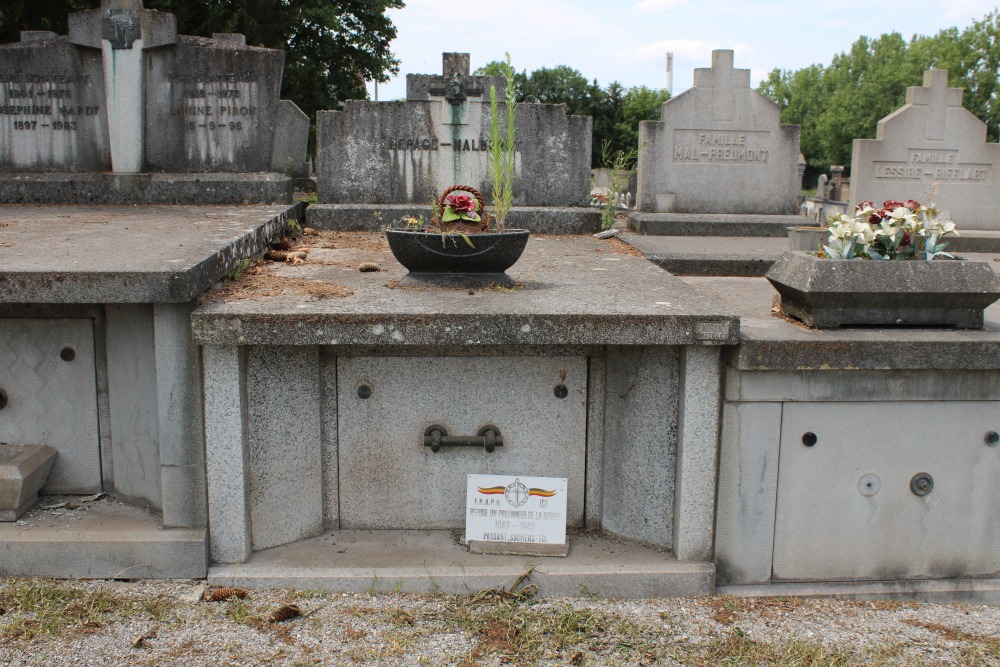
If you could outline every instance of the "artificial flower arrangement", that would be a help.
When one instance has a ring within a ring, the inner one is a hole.
[[[908,199],[903,202],[892,200],[885,201],[880,209],[876,209],[872,201],[863,201],[857,205],[854,218],[843,214],[828,220],[829,240],[823,245],[821,255],[831,259],[850,259],[863,258],[877,260],[890,260],[955,258],[944,250],[949,242],[940,240],[948,236],[956,236],[955,223],[943,217],[938,210],[930,206],[925,206],[914,200]]]

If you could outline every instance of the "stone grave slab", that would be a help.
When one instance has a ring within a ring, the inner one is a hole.
[[[318,203],[308,210],[309,225],[321,229],[376,230],[410,215],[429,217],[431,196],[454,184],[465,184],[478,188],[490,203],[486,153],[490,132],[490,85],[495,86],[500,101],[505,96],[502,78],[470,76],[469,54],[444,54],[443,75],[408,75],[406,102],[347,101],[342,111],[321,111],[317,117]],[[592,119],[582,116],[567,116],[564,105],[520,104],[517,111],[517,154],[514,208],[507,225],[541,232],[564,233],[596,232],[599,228],[600,212],[588,207]]]
[[[906,105],[879,121],[875,139],[854,139],[851,181],[851,209],[864,199],[880,203],[889,199],[916,199],[947,211],[961,229],[999,231],[1000,220],[996,212],[1000,206],[1000,190],[992,179],[1000,161],[1000,144],[987,142],[987,126],[962,105],[963,90],[949,87],[947,70],[927,70],[922,85],[907,88]]]
[[[733,50],[715,50],[712,57],[712,67],[695,69],[693,88],[664,103],[660,121],[640,122],[637,209],[646,213],[767,214],[791,215],[797,213],[800,182],[798,169],[799,151],[799,126],[781,125],[779,107],[750,88],[750,70],[734,69]]]
[[[300,205],[242,207],[154,206],[132,207],[98,206],[0,206],[0,287],[2,303],[184,303],[191,301],[225,275],[239,259],[260,253],[290,218],[301,218]]]

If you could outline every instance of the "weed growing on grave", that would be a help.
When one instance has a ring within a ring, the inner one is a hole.
[[[227,278],[232,281],[236,280],[255,262],[254,258],[244,258],[237,261],[233,268],[227,273]]]
[[[506,87],[505,96],[505,126],[501,127],[499,115],[499,105],[495,86],[490,86],[491,136],[487,149],[488,169],[492,190],[494,221],[497,231],[505,231],[505,219],[512,207],[513,197],[513,184],[515,177],[515,153],[516,149],[515,132],[516,97],[514,76],[515,72],[511,62],[511,55],[507,52],[503,69]]]
[[[636,174],[637,149],[611,151],[611,141],[605,140],[602,146],[601,163],[611,170],[611,177],[602,212],[602,229],[607,230],[614,225],[618,199],[627,191],[631,178]]]

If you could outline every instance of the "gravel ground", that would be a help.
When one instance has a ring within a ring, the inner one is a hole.
[[[253,590],[242,600],[230,589],[226,600],[204,601],[205,584],[196,581],[136,582],[24,580],[0,579],[0,665],[182,665],[186,667],[236,665],[580,665],[728,665],[877,666],[1000,665],[1000,608],[987,606],[841,601],[821,599],[707,597],[619,601],[579,598],[533,599],[530,584],[519,592],[487,591],[473,597],[388,594],[327,594],[321,591]],[[271,615],[287,604],[296,607],[300,615],[275,623]]]

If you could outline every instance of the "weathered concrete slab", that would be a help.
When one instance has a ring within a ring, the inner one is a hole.
[[[758,585],[729,585],[716,587],[716,593],[720,595],[731,595],[741,597],[815,597],[822,596],[858,600],[904,600],[930,603],[951,602],[975,604],[1000,605],[1000,578],[984,579],[917,580],[901,581],[801,583],[781,583]]]
[[[39,491],[44,485],[56,457],[56,450],[46,445],[20,445],[0,444],[0,521],[15,521],[37,501]]]
[[[573,596],[590,595],[627,599],[711,594],[714,586],[714,565],[709,562],[678,561],[664,549],[644,546],[630,541],[584,533],[569,536],[570,550],[568,557],[541,559],[534,557],[474,554],[459,543],[452,531],[341,531],[330,531],[319,537],[255,553],[248,563],[210,567],[208,584],[257,588],[320,588],[329,592],[385,592],[470,594],[496,587],[510,588],[519,577],[533,567],[530,582],[538,585],[540,594],[547,596]]]
[[[402,221],[409,217],[429,219],[431,214],[430,205],[412,205],[330,204],[314,204],[308,207],[306,214],[307,224],[315,229],[346,231],[379,231],[389,225],[400,226]],[[534,233],[555,234],[593,234],[601,230],[601,209],[582,207],[514,207],[506,218],[506,227],[510,229],[526,229]]]
[[[687,213],[652,213],[635,211],[628,216],[628,226],[630,230],[646,235],[675,236],[763,237],[778,237],[787,238],[787,227],[815,224],[802,216],[796,215],[709,214]]]
[[[654,236],[625,233],[619,237],[641,252],[652,262],[663,269],[676,275],[693,276],[762,276],[788,249],[788,239],[775,237],[669,236]]]
[[[108,499],[81,504],[79,497],[61,497],[45,496],[39,506],[14,523],[0,525],[0,571],[5,576],[41,576],[61,578],[198,578],[207,575],[207,538],[205,529],[162,529],[157,515]],[[74,502],[78,508],[41,508],[66,501]]]
[[[625,233],[619,237],[641,252],[652,262],[675,275],[690,276],[729,276],[752,277],[763,276],[779,257],[790,249],[788,237],[744,236],[696,236],[692,234],[661,236]],[[954,237],[948,249],[953,252],[967,253],[1000,253],[1000,233],[985,231],[962,231],[960,237]]]
[[[283,230],[288,218],[302,218],[300,206],[281,205],[250,207],[165,206],[133,207],[92,206],[0,206],[0,299],[9,303],[146,303],[191,301],[225,275],[239,260],[263,251],[268,240]]]
[[[0,202],[7,204],[117,204],[140,205],[184,204],[195,202],[201,205],[272,204],[290,204],[292,195],[292,179],[280,173],[248,173],[238,174],[216,173],[155,173],[133,174],[96,173],[70,174],[47,173],[0,174]]]
[[[736,312],[740,317],[740,346],[729,350],[728,363],[740,370],[796,370],[875,369],[896,370],[919,369],[978,370],[1000,369],[1000,304],[994,304],[985,310],[983,331],[965,331],[942,329],[901,329],[861,328],[817,331],[783,318],[770,312],[777,293],[763,278],[713,278],[691,277],[684,281],[700,291],[704,297]],[[994,263],[995,255],[967,255],[972,259],[988,260],[995,269],[1000,269],[1000,261]],[[920,354],[902,354],[904,349],[920,349]]]
[[[507,272],[521,285],[511,290],[399,288],[395,285],[406,273],[387,250],[354,248],[314,249],[304,265],[275,268],[275,277],[287,279],[290,287],[278,296],[240,299],[237,293],[198,308],[193,317],[195,340],[201,344],[220,345],[289,344],[307,345],[478,346],[501,345],[587,345],[592,344],[651,345],[734,344],[739,323],[728,308],[720,308],[680,280],[640,258],[616,251],[615,242],[601,242],[592,238],[532,236],[520,261]],[[314,297],[300,285],[336,286],[344,296]],[[385,271],[362,273],[357,270],[362,261],[379,264]],[[351,234],[353,238],[381,243],[381,236]]]

